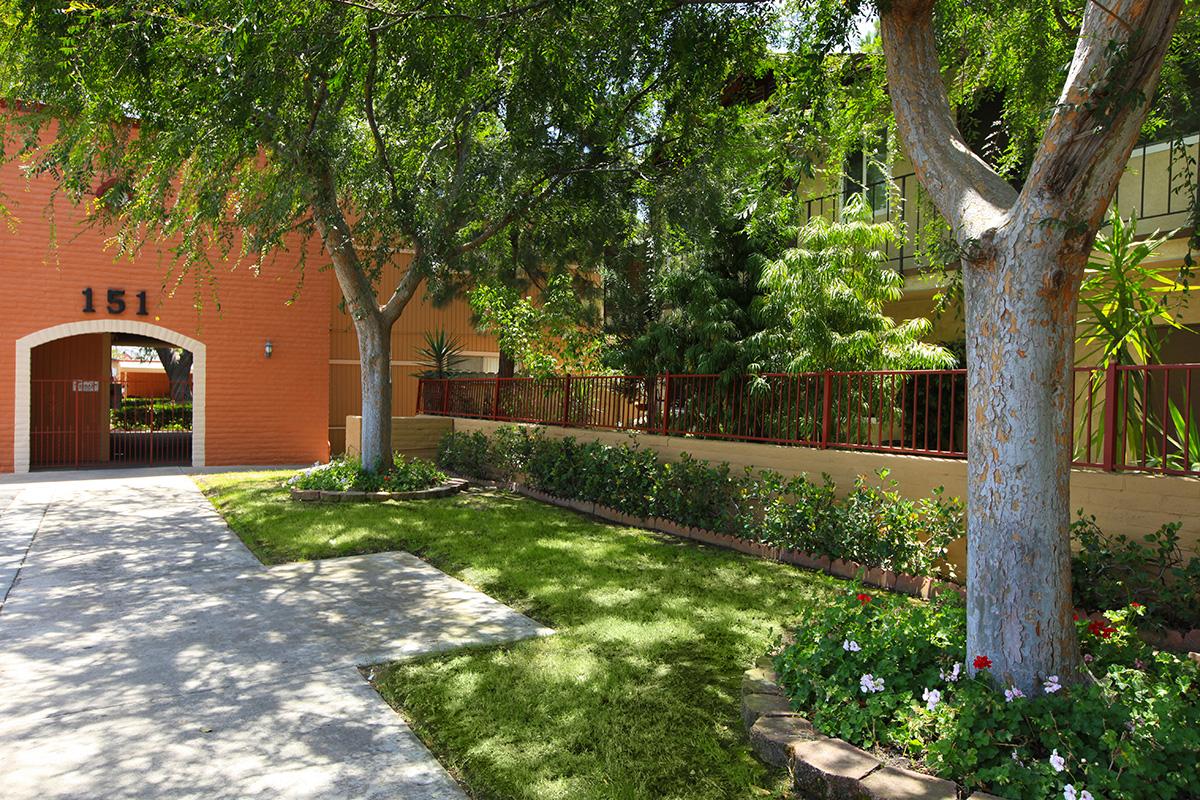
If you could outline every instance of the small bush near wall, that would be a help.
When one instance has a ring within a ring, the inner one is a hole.
[[[537,429],[502,427],[490,438],[481,432],[448,434],[440,445],[438,464],[445,469],[473,477],[506,480],[521,479],[532,488],[559,497],[598,503],[637,517],[660,517],[672,522],[818,555],[916,575],[931,575],[937,570],[951,541],[963,535],[963,505],[938,493],[916,502],[902,497],[882,472],[882,488],[860,478],[845,500],[837,501],[832,482],[814,483],[802,476],[787,479],[772,471],[735,473],[727,464],[714,465],[684,455],[679,462],[659,462],[653,453],[632,445],[616,446],[545,436]]]
[[[1200,665],[1168,653],[1154,652],[1138,638],[1134,625],[1145,609],[1135,605],[1108,612],[1106,625],[1081,617],[1077,623],[1087,676],[1074,686],[1049,675],[1035,697],[1015,692],[988,671],[987,653],[965,653],[965,611],[956,595],[945,593],[929,604],[885,594],[871,595],[849,590],[841,602],[803,609],[793,644],[775,658],[776,672],[794,706],[822,733],[909,758],[927,771],[1003,798],[1125,798],[1135,800],[1200,797],[1200,772],[1195,767],[1200,744]],[[968,658],[980,670],[974,678],[967,675]]]
[[[284,484],[289,488],[303,490],[385,492],[408,492],[431,488],[447,482],[447,476],[432,463],[421,459],[407,459],[397,452],[394,457],[393,464],[386,470],[376,473],[364,472],[360,460],[350,457],[336,458],[325,464],[317,464],[294,475]]]
[[[1097,525],[1094,517],[1087,517],[1081,513],[1071,528],[1078,550],[1072,565],[1073,588],[1077,605],[1087,609],[1120,608],[1136,601],[1148,608],[1150,621],[1182,630],[1200,628],[1200,557],[1193,557],[1185,563],[1179,544],[1180,522],[1168,523],[1139,542],[1123,535],[1111,536],[1104,534]]]

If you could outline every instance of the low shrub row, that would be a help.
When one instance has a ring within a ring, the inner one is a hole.
[[[304,490],[385,492],[407,492],[431,488],[445,483],[449,478],[431,462],[416,458],[408,459],[397,452],[389,469],[374,473],[365,471],[358,459],[350,457],[338,457],[323,465],[319,463],[298,473],[287,480],[285,488]]]
[[[806,553],[923,577],[938,572],[949,543],[963,535],[963,510],[960,501],[938,494],[916,501],[901,496],[883,471],[879,486],[860,477],[846,497],[839,500],[828,476],[819,484],[801,476],[788,478],[769,470],[734,472],[727,464],[715,465],[684,455],[679,462],[660,462],[652,452],[630,444],[615,446],[546,436],[540,429],[503,427],[489,437],[480,432],[448,434],[440,444],[438,463],[446,470],[472,477],[520,482],[552,496],[601,504],[636,517],[659,517],[672,522]]]
[[[931,603],[917,603],[884,593],[874,596],[851,590],[840,602],[802,609],[794,641],[774,659],[777,674],[794,707],[822,732],[865,748],[875,748],[913,760],[926,771],[1003,798],[1130,799],[1200,798],[1200,772],[1195,768],[1200,747],[1200,665],[1168,653],[1153,651],[1138,638],[1135,626],[1146,610],[1137,603],[1107,614],[1107,624],[1099,625],[1081,616],[1077,622],[1084,663],[1082,679],[1072,684],[1063,676],[1047,675],[1037,692],[1027,695],[998,682],[986,653],[965,653],[965,610],[956,594],[943,593]],[[970,677],[967,658],[978,672]]]
[[[660,463],[652,452],[631,444],[620,446],[547,437],[540,429],[501,426],[490,437],[481,432],[448,434],[441,443],[438,459],[443,468],[462,475],[506,481],[520,480],[534,489],[563,498],[595,502],[636,517],[659,517],[673,522],[803,552],[921,576],[932,575],[950,542],[964,534],[963,505],[939,493],[916,501],[901,496],[884,472],[878,484],[861,477],[840,501],[828,477],[818,484],[801,477],[787,478],[770,471],[737,473],[726,464],[715,465],[684,455],[678,463]],[[1200,556],[1185,561],[1179,547],[1179,523],[1170,523],[1140,540],[1103,534],[1092,517],[1081,515],[1071,528],[1076,552],[1072,562],[1075,605],[1089,611],[1124,607],[1135,601],[1146,607],[1145,624],[1187,631],[1200,627]]]

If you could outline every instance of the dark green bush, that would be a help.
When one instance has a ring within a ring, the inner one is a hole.
[[[481,432],[477,431],[473,433],[453,432],[448,434],[440,441],[437,462],[443,469],[460,475],[484,479],[490,479],[495,475],[489,451],[489,441],[487,436]]]
[[[385,470],[374,473],[364,471],[360,461],[355,458],[336,458],[325,464],[317,464],[294,475],[284,484],[289,488],[306,490],[343,491],[380,491],[401,492],[416,491],[440,485],[447,480],[447,476],[432,463],[418,458],[408,459],[398,452],[393,459],[393,463]]]
[[[870,748],[876,746],[911,759],[938,775],[1005,798],[1062,798],[1069,783],[1081,798],[1085,789],[1097,800],[1200,797],[1200,773],[1195,769],[1200,748],[1200,665],[1169,654],[1152,652],[1136,635],[1134,623],[1145,609],[1131,606],[1108,614],[1111,625],[1097,633],[1084,617],[1077,622],[1089,680],[1055,689],[1051,682],[1034,697],[1008,695],[985,669],[974,678],[966,676],[965,612],[958,597],[948,592],[932,603],[920,603],[884,593],[871,597],[850,590],[840,603],[802,609],[795,642],[776,657],[776,669],[792,702],[821,732]],[[1053,753],[1063,759],[1061,772],[1050,762]]]
[[[1122,607],[1134,602],[1142,603],[1148,610],[1148,619],[1156,623],[1183,630],[1200,627],[1200,557],[1194,556],[1185,562],[1179,546],[1180,522],[1168,523],[1139,542],[1123,535],[1111,536],[1104,534],[1097,525],[1094,517],[1086,517],[1081,510],[1072,527],[1072,536],[1078,548],[1072,562],[1073,590],[1077,605],[1088,610]]]
[[[474,476],[522,480],[532,488],[558,497],[595,502],[640,517],[658,516],[676,523],[838,559],[854,560],[871,567],[882,567],[924,575],[934,574],[949,542],[962,535],[962,503],[943,498],[940,492],[919,501],[906,500],[895,491],[895,481],[880,489],[860,478],[845,503],[836,502],[835,488],[827,475],[820,485],[801,477],[785,478],[771,471],[734,473],[726,463],[713,465],[684,454],[678,462],[659,462],[651,452],[632,444],[617,446],[546,436],[536,429],[504,427],[488,437],[480,433],[450,433],[441,444],[438,463],[447,470]]]

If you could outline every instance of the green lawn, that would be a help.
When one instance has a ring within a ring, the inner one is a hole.
[[[478,649],[388,665],[378,671],[377,685],[386,699],[406,715],[420,735],[477,798],[613,798],[761,798],[786,797],[786,775],[765,768],[750,754],[739,719],[741,673],[768,649],[801,605],[822,601],[846,584],[795,568],[607,524],[502,492],[470,493],[456,498],[381,505],[324,505],[291,503],[278,487],[284,473],[237,473],[196,479],[248,546],[267,564],[397,549],[407,550],[558,631],[554,636],[498,648]]]

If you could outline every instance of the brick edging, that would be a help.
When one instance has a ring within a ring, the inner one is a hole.
[[[943,591],[954,591],[965,599],[965,587],[945,579],[908,575],[878,568],[867,568],[855,562],[810,555],[794,549],[777,547],[703,529],[685,526],[659,517],[646,518],[636,517],[597,503],[556,497],[518,483],[496,485],[533,499],[593,516],[615,523],[654,531],[826,573],[835,577],[851,579],[857,577],[862,583],[926,600]],[[1150,646],[1183,654],[1190,654],[1200,650],[1200,629],[1182,631],[1141,628],[1138,635]],[[1095,619],[1105,619],[1103,612],[1079,611],[1080,615]]]
[[[842,740],[819,733],[807,719],[793,710],[777,680],[769,657],[764,657],[756,667],[745,672],[742,687],[742,717],[752,749],[758,758],[771,765],[790,770],[796,788],[806,796],[846,800],[958,800],[960,789],[954,782],[897,767],[886,766],[876,757]],[[995,800],[994,796],[983,792],[970,794],[971,800]]]
[[[429,499],[450,496],[463,490],[470,482],[459,478],[453,478],[440,485],[428,489],[403,492],[379,492],[311,490],[291,489],[290,496],[293,501],[333,503],[338,502],[383,502],[395,500]]]
[[[790,548],[773,546],[707,530],[683,525],[658,517],[646,518],[636,517],[597,503],[556,497],[520,484],[513,484],[513,489],[519,494],[539,501],[573,510],[619,524],[647,529],[698,542],[826,573],[841,578],[858,578],[864,583],[875,587],[899,592],[926,600],[942,591],[954,591],[965,597],[965,589],[954,582],[935,578],[908,575],[878,568],[868,568],[856,562],[810,555]]]

